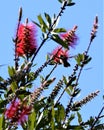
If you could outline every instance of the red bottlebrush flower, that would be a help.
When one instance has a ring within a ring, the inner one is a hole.
[[[15,115],[18,109],[18,107],[20,104],[20,100],[16,99],[18,100],[14,100],[8,105],[10,106],[6,109],[5,114],[6,118],[13,119],[11,118],[15,117]]]
[[[58,47],[56,48],[55,48],[51,54],[51,55],[53,58],[54,63],[63,64],[65,68],[66,67],[70,66],[71,65],[67,62],[68,58],[68,50],[65,50],[61,48],[63,47]]]
[[[18,31],[17,37],[18,39],[16,50],[17,57],[18,56],[24,56],[24,55],[28,57],[32,56],[32,54],[36,51],[37,47],[36,36],[36,29],[35,25],[27,23],[26,25],[22,24],[20,24]]]
[[[25,122],[26,120],[27,122],[28,116],[29,115],[31,111],[31,107],[29,106],[23,106],[21,111],[20,112],[18,116],[18,123],[21,124]]]
[[[28,116],[30,113],[32,108],[30,107],[32,106],[27,106],[21,103],[19,99],[15,99],[17,100],[13,100],[10,104],[10,106],[6,109],[5,113],[5,117],[11,121],[12,122],[18,122],[16,123],[21,124],[25,122],[26,120],[27,122]]]
[[[77,42],[78,38],[75,33],[75,32],[77,28],[77,26],[74,26],[73,29],[68,31],[68,32],[61,34],[60,35],[60,36],[64,41],[68,43],[69,46],[74,48]]]

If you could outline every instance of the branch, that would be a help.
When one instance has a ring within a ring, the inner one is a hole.
[[[57,16],[55,20],[54,20],[52,25],[51,26],[49,31],[46,36],[41,43],[39,47],[35,53],[31,61],[32,62],[33,62],[36,56],[43,45],[48,39],[50,34],[51,34],[52,31],[59,18],[62,14],[65,9],[66,5],[67,7],[67,3],[68,2],[64,1],[60,11]]]
[[[90,129],[88,130],[93,130],[94,127],[98,121],[101,117],[101,115],[104,109],[104,106],[103,106],[98,115],[95,119],[95,120],[92,125]]]

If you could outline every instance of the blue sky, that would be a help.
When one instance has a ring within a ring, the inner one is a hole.
[[[88,45],[91,31],[93,24],[94,19],[96,15],[98,15],[99,21],[99,26],[97,36],[93,42],[93,43],[90,49],[89,54],[92,58],[92,61],[87,65],[83,71],[83,72],[79,81],[79,87],[82,89],[81,94],[76,100],[80,99],[84,97],[90,93],[96,90],[100,90],[101,91],[98,97],[97,97],[91,102],[84,106],[82,110],[82,114],[85,120],[91,115],[97,115],[101,108],[103,102],[102,98],[103,85],[103,24],[102,20],[103,18],[103,1],[102,3],[98,1],[92,0],[82,0],[84,1],[77,0],[75,6],[66,8],[65,12],[61,18],[58,27],[63,27],[67,29],[71,29],[74,25],[78,25],[78,29],[77,32],[76,32],[79,38],[78,44],[75,49],[71,49],[71,55],[74,55],[81,52],[82,53],[85,51]],[[24,0],[10,0],[12,1],[3,0],[0,4],[0,57],[0,64],[4,64],[6,65],[1,68],[0,69],[0,75],[7,77],[7,66],[10,65],[14,65],[13,57],[14,53],[13,50],[14,46],[12,40],[12,39],[15,35],[16,28],[18,16],[18,11],[21,6],[23,9],[23,15],[22,22],[24,22],[26,18],[28,18],[30,22],[32,20],[37,21],[37,16],[40,14],[44,15],[44,11],[51,15],[52,17],[55,12],[56,15],[59,11],[61,4],[59,4],[57,0],[50,1],[48,0],[41,1],[43,0],[34,1]],[[38,53],[35,63],[38,63],[39,66],[43,64],[45,60],[45,56],[47,52],[51,52],[57,44],[52,41],[47,41],[41,50],[39,55]],[[72,70],[71,68],[63,68],[63,66],[59,66],[59,68],[55,71],[53,75],[56,74],[58,78],[62,78],[62,74],[67,76],[71,74]],[[37,34],[38,42],[40,45],[41,39],[40,41],[41,34],[39,30]],[[64,100],[68,100],[68,96],[66,96]],[[48,71],[41,73],[44,75]],[[71,58],[69,62],[73,62]],[[35,83],[36,86],[38,86],[38,83]],[[86,68],[92,68],[90,69],[86,70],[88,69]]]

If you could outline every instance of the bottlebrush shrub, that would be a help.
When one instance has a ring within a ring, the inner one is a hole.
[[[81,110],[83,106],[89,102],[99,94],[99,89],[89,94],[85,97],[79,101],[74,102],[74,100],[78,94],[80,94],[81,90],[78,85],[80,77],[84,67],[90,62],[91,58],[88,53],[91,45],[96,36],[98,25],[98,16],[95,17],[90,37],[90,42],[86,50],[82,53],[72,57],[75,59],[75,66],[71,66],[69,62],[71,50],[70,47],[75,48],[79,39],[76,33],[77,29],[77,24],[72,29],[67,31],[63,28],[56,28],[57,23],[58,19],[62,16],[66,8],[74,5],[75,3],[70,0],[58,0],[62,5],[60,9],[58,14],[54,16],[54,21],[49,14],[45,13],[44,12],[45,20],[43,19],[41,15],[38,15],[38,19],[39,23],[33,21],[29,22],[27,18],[24,24],[21,22],[22,16],[22,8],[20,8],[19,13],[18,23],[15,37],[13,40],[14,44],[14,66],[8,66],[9,77],[6,79],[0,76],[0,130],[17,130],[20,124],[23,130],[83,130],[87,129],[91,130],[104,129],[104,125],[99,122],[103,117],[102,113],[104,109],[104,106],[96,117],[90,117],[87,121],[84,122],[79,110]],[[47,58],[45,62],[36,70],[34,65],[34,61],[40,51],[47,40],[51,40],[57,44],[58,44],[56,48],[53,48],[53,51],[47,54]],[[51,76],[55,69],[59,67],[60,64],[63,67],[72,67],[73,71],[68,77],[64,76],[55,84],[49,94],[43,97],[42,92],[49,88],[55,81],[57,77],[57,73],[52,79]],[[40,84],[36,87],[33,83],[40,77],[41,73],[46,68],[48,73],[46,76],[41,76]],[[38,31],[37,27],[39,27],[42,33],[42,40],[40,45],[38,44],[37,39],[37,31]],[[66,106],[61,101],[62,97],[67,93],[69,96],[69,101]],[[78,124],[73,124],[73,121],[78,119]],[[20,66],[21,58],[23,63]],[[51,66],[52,70],[48,69],[49,66]]]

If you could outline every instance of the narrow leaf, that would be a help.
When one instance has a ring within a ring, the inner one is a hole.
[[[51,115],[52,113],[51,124],[52,130],[54,130],[55,124],[54,120],[55,112],[53,105],[52,108]]]
[[[72,122],[75,117],[75,114],[71,114],[69,118],[68,119],[68,124],[72,123],[71,122],[71,120]]]
[[[58,35],[54,35],[52,36],[54,37],[50,38],[59,44],[63,46],[63,47],[68,49],[68,44],[66,44]]]
[[[72,0],[67,0],[69,4],[70,2],[71,4]]]
[[[74,87],[70,85],[70,86],[67,87],[66,92],[71,96],[74,90]]]
[[[29,125],[29,129],[32,130],[34,130],[34,128],[36,124],[36,113],[33,111],[29,117],[29,121],[30,121]]]
[[[45,32],[46,34],[46,29],[48,28],[46,24],[41,15],[38,15],[38,19],[41,27],[42,32]]]
[[[0,81],[4,81],[4,80],[0,75]]]
[[[42,27],[37,23],[38,22],[33,21],[31,21],[35,24],[40,28]]]
[[[74,1],[73,3],[68,3],[67,6],[71,6],[75,5]]]
[[[82,122],[82,118],[80,113],[78,112],[77,111],[78,123],[80,124]]]
[[[11,78],[15,73],[15,71],[13,67],[8,66],[8,73]]]
[[[12,82],[11,84],[11,88],[14,93],[15,91],[18,87],[16,82]]]
[[[65,110],[63,105],[59,104],[57,106],[57,110],[55,112],[55,117],[58,124],[61,123],[62,120],[64,120],[65,114]]]
[[[55,33],[59,33],[66,32],[66,29],[62,28],[58,28],[54,29],[54,31]]]
[[[51,25],[51,17],[48,15],[50,14],[44,13],[46,19],[49,25],[50,27]]]
[[[64,1],[62,0],[57,0],[61,3]]]
[[[65,76],[63,76],[63,80],[65,84],[66,86],[67,84],[67,80]]]
[[[3,119],[3,115],[1,115],[0,118],[0,130],[2,130]]]
[[[75,97],[79,94],[81,90],[80,90],[78,87],[72,95],[74,97]]]

